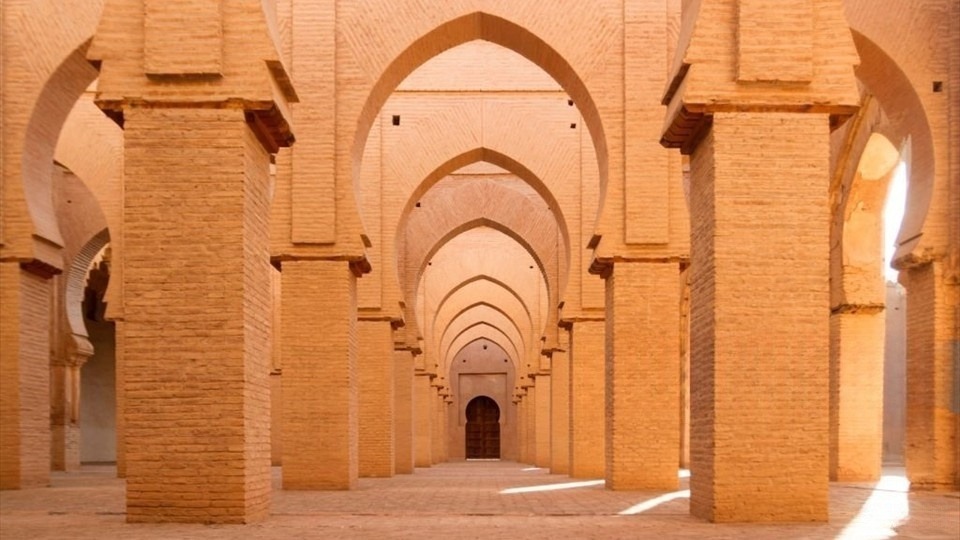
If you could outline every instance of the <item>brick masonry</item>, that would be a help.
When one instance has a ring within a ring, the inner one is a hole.
[[[679,332],[678,265],[669,263],[628,263],[616,263],[606,278],[606,324],[605,407],[606,475],[607,487],[611,489],[676,489],[678,485],[678,458],[680,450],[680,415],[678,395],[680,391]]]
[[[733,113],[716,113],[712,128],[692,156],[691,209],[697,219],[692,230],[691,297],[691,514],[714,521],[824,521],[827,514],[828,426],[828,282],[828,206],[823,181],[827,172],[828,121],[824,115]],[[781,173],[787,162],[792,174]]]
[[[238,110],[132,109],[126,112],[125,143],[125,225],[131,246],[125,261],[125,299],[124,358],[125,430],[128,521],[195,521],[236,523],[262,519],[269,510],[269,416],[270,306],[267,203],[268,156]],[[201,235],[186,232],[198,222],[207,223]]]

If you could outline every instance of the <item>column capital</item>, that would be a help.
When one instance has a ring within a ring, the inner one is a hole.
[[[856,112],[860,99],[853,68],[859,60],[840,2],[796,2],[770,10],[764,0],[742,0],[738,2],[704,0],[697,10],[686,10],[683,14],[680,42],[662,102],[668,108],[661,143],[666,148],[679,148],[683,154],[690,154],[711,125],[713,114],[717,112],[789,112],[830,114],[832,126],[837,126]]]

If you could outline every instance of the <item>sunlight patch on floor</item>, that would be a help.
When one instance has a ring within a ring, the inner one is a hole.
[[[662,504],[681,498],[690,498],[690,490],[681,490],[674,492],[668,493],[639,503],[623,511],[619,512],[619,515],[635,515],[645,512]]]
[[[897,536],[896,528],[904,522],[909,516],[909,505],[908,496],[910,483],[908,479],[903,476],[882,476],[870,496],[863,505],[859,512],[837,537],[838,540],[861,540],[867,538],[881,540]]]
[[[561,490],[579,488],[584,487],[601,486],[605,484],[605,480],[594,480],[541,485],[503,489],[499,494],[513,494],[539,492]]]

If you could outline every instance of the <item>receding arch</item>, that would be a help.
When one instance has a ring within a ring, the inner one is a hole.
[[[430,189],[444,178],[458,170],[478,162],[486,162],[497,166],[515,175],[532,187],[549,207],[555,217],[563,242],[563,255],[566,260],[564,267],[568,269],[570,265],[570,235],[567,223],[559,203],[544,182],[534,172],[514,158],[496,150],[480,146],[452,157],[438,166],[422,180],[405,204],[397,228],[397,235],[401,235],[406,229],[406,224],[416,204]],[[565,286],[568,270],[560,278],[560,287]],[[394,245],[401,245],[398,241]]]
[[[470,319],[469,313],[448,322],[437,342],[441,351],[441,357],[445,362],[449,360],[451,352],[460,349],[454,345],[457,339],[473,328],[483,325],[495,329],[507,339],[514,351],[514,357],[519,359],[525,356],[526,348],[526,341],[520,330],[510,318],[501,312],[496,312],[496,316],[477,319]],[[484,308],[474,308],[475,311]]]
[[[70,53],[49,76],[36,101],[25,130],[21,169],[25,201],[32,220],[35,234],[62,247],[62,239],[58,229],[53,203],[51,178],[53,173],[55,151],[60,131],[75,104],[85,90],[97,78],[98,73],[86,59],[86,52],[92,41],[90,37]]]
[[[363,153],[370,130],[378,114],[389,97],[404,79],[429,59],[460,44],[479,39],[495,43],[520,54],[544,70],[560,84],[577,105],[589,130],[595,147],[600,175],[600,209],[605,195],[608,173],[608,153],[605,135],[598,107],[581,77],[561,54],[533,32],[507,19],[481,11],[477,11],[454,18],[439,25],[415,40],[390,63],[374,84],[359,115],[351,154],[353,161],[352,175],[356,200],[360,201],[360,171]]]
[[[74,258],[66,274],[66,281],[64,307],[66,312],[68,325],[71,333],[72,345],[77,351],[92,355],[93,348],[88,339],[88,334],[83,320],[82,305],[87,278],[91,265],[102,253],[110,241],[109,231],[104,228],[86,242]]]
[[[533,321],[530,317],[522,318],[522,314],[515,314],[507,311],[503,306],[484,300],[475,300],[467,298],[465,302],[455,305],[452,309],[458,310],[444,319],[448,322],[455,320],[474,308],[483,307],[487,307],[496,311],[502,314],[510,320],[520,331],[521,335],[526,334],[534,338],[538,333]],[[437,331],[437,325],[441,314],[448,314],[448,306],[453,306],[453,297],[451,297],[451,302],[439,306],[431,323],[431,335],[444,334]]]
[[[548,272],[539,253],[521,236],[513,229],[501,223],[492,221],[486,218],[478,218],[465,223],[445,233],[427,253],[420,263],[414,283],[414,290],[419,288],[422,275],[428,263],[433,256],[453,239],[470,230],[481,228],[489,228],[502,233],[518,243],[529,254],[537,265],[543,279],[546,284],[548,295],[551,291],[551,285]]]
[[[505,351],[508,357],[514,361],[517,366],[521,366],[523,357],[513,342],[501,329],[487,322],[479,321],[461,330],[451,342],[446,351],[441,351],[441,357],[445,366],[449,366],[451,357],[450,352],[460,350],[468,343],[481,339],[487,339],[495,343]]]
[[[440,338],[439,343],[443,343],[448,332],[452,327],[454,322],[462,319],[466,319],[470,316],[471,312],[476,312],[482,310],[491,310],[498,314],[503,316],[516,332],[519,337],[521,345],[525,348],[527,344],[527,339],[519,323],[508,313],[498,306],[481,300],[473,303],[462,309],[445,322],[443,329],[440,333]],[[496,322],[488,319],[480,319],[485,322],[492,323]],[[434,325],[437,322],[435,318]]]
[[[469,278],[454,287],[442,297],[438,305],[443,305],[453,294],[471,284],[480,281],[486,281],[491,283],[500,287],[509,293],[519,301],[526,311],[528,318],[532,319],[532,314],[528,305],[518,293],[497,278],[484,274],[480,274]]]
[[[499,343],[485,336],[481,336],[470,340],[458,348],[456,350],[450,357],[454,358],[464,352],[464,351],[475,343],[482,341],[490,341],[495,345],[501,349],[508,363],[516,369],[517,361],[512,357],[509,354]],[[452,362],[448,367],[448,369],[452,369],[453,365]]]
[[[895,146],[901,147],[909,143],[910,153],[906,208],[903,221],[897,239],[897,249],[893,260],[900,260],[910,256],[919,243],[925,222],[935,190],[935,162],[933,137],[925,108],[915,88],[900,66],[876,43],[855,29],[851,29],[853,40],[862,61],[855,71],[858,78],[878,100],[888,120],[887,126],[882,132]]]

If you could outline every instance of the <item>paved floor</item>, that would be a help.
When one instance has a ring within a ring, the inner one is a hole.
[[[831,487],[831,522],[824,525],[713,525],[689,517],[685,478],[676,493],[614,492],[603,489],[601,481],[583,481],[510,462],[462,462],[445,464],[388,479],[361,479],[358,490],[347,492],[293,492],[280,490],[280,471],[275,468],[272,516],[267,522],[247,526],[165,525],[129,525],[124,522],[124,481],[115,478],[113,467],[88,466],[78,473],[54,473],[51,488],[0,492],[0,539],[210,539],[215,538],[260,539],[315,538],[499,538],[508,539],[603,538],[840,538],[854,540],[901,538],[960,540],[960,497],[956,494],[907,493],[903,476],[888,475],[877,485],[836,484]]]

